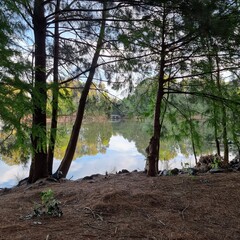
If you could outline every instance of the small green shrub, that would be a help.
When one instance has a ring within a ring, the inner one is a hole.
[[[214,159],[212,165],[211,163],[211,168],[214,169],[218,169],[220,166],[221,161],[219,159],[215,158]]]
[[[56,199],[54,198],[54,194],[52,190],[50,189],[47,191],[45,191],[41,192],[41,204],[37,204],[34,208],[34,216],[39,216],[47,214],[48,215],[61,217],[63,213],[59,206],[60,202]]]

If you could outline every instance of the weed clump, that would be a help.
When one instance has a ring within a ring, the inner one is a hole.
[[[34,211],[33,216],[37,216],[48,215],[56,217],[61,217],[63,214],[62,210],[60,208],[60,202],[56,199],[55,199],[53,191],[50,188],[49,190],[41,192],[41,204],[37,204],[34,208]]]

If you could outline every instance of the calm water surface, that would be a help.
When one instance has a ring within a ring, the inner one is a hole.
[[[84,124],[80,134],[75,156],[70,168],[67,178],[76,179],[89,175],[97,173],[103,174],[107,173],[114,173],[123,169],[134,170],[143,170],[145,165],[145,149],[148,143],[150,137],[146,132],[146,127],[143,123],[129,122],[106,122],[102,123],[98,123]],[[180,145],[175,143],[163,142],[161,144],[162,152],[161,160],[159,165],[160,169],[170,169],[176,167],[181,168],[183,164],[188,163],[193,167],[195,163],[191,148],[187,142]],[[5,187],[10,187],[16,185],[20,179],[27,177],[29,169],[30,163],[23,165],[18,165],[5,160],[3,155],[0,160],[0,188]],[[63,156],[68,142],[71,126],[64,126],[59,132],[58,147],[55,155],[54,166],[54,170],[57,169]]]

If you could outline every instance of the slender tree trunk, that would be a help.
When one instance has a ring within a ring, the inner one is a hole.
[[[46,22],[44,14],[44,7],[43,0],[34,0],[34,12],[33,21],[35,41],[35,82],[32,93],[33,113],[32,131],[31,136],[33,151],[32,161],[29,176],[29,182],[31,183],[35,181],[48,175],[47,168],[46,140],[46,102],[47,98],[46,89],[46,47],[45,43],[46,37]]]
[[[195,164],[197,164],[197,157],[195,145],[193,131],[193,125],[191,117],[191,115],[189,119],[190,129],[191,139],[193,152],[195,160]]]
[[[224,163],[227,164],[229,163],[229,152],[228,141],[227,124],[227,119],[226,110],[225,106],[223,106],[222,119],[223,134],[223,138],[224,152]]]
[[[187,97],[186,100],[188,111],[188,112],[190,114],[186,115],[188,123],[189,121],[190,131],[191,138],[192,148],[195,160],[195,164],[197,164],[197,157],[195,144],[194,137],[194,128],[193,123],[192,116],[189,106],[188,101]]]
[[[221,155],[220,150],[220,143],[218,137],[217,122],[216,120],[217,116],[216,111],[216,107],[215,103],[213,103],[214,113],[214,134],[216,147],[218,156],[219,156]]]
[[[216,147],[217,152],[218,156],[221,156],[220,149],[220,144],[218,136],[217,117],[218,117],[217,114],[217,106],[215,102],[213,100],[213,113],[214,129],[214,136]],[[208,42],[207,48],[208,46],[208,59],[210,67],[210,70],[213,71],[213,61],[210,51],[210,47]],[[214,78],[213,77],[213,73],[211,73],[210,78],[213,85],[215,86]],[[210,43],[211,47],[213,45],[212,42]]]
[[[147,173],[148,176],[155,176],[157,175],[159,170],[158,167],[159,158],[160,144],[161,123],[160,122],[161,110],[161,106],[164,93],[163,87],[164,83],[164,79],[165,59],[165,34],[166,14],[164,10],[163,18],[162,33],[161,46],[162,52],[161,50],[160,70],[158,80],[158,87],[155,106],[154,123],[154,129],[152,138],[150,140],[149,145],[147,149],[147,155],[148,153],[147,159],[149,167]]]
[[[220,145],[220,143],[218,135],[217,121],[216,118],[217,120],[217,115],[216,110],[217,106],[216,106],[215,102],[213,102],[214,114],[214,135],[217,152],[217,155],[220,156],[221,156]]]
[[[191,136],[191,141],[192,141],[192,148],[193,148],[194,159],[195,158],[195,163],[197,165],[197,162],[199,162],[197,161],[196,148],[195,148],[195,143],[194,142],[193,136]],[[192,135],[192,134],[191,134]]]
[[[52,175],[53,162],[55,145],[56,141],[57,129],[58,107],[58,94],[59,90],[58,85],[58,78],[59,70],[58,72],[59,54],[59,21],[58,23],[59,16],[59,12],[60,0],[57,0],[56,4],[55,13],[56,11],[55,18],[55,23],[54,44],[54,53],[53,74],[53,78],[52,99],[52,115],[51,124],[50,137],[48,151],[48,158],[47,156],[48,163],[48,175]]]
[[[218,138],[216,136],[215,138],[215,142],[217,151],[217,155],[220,156],[221,156],[220,149],[220,143]]]
[[[149,148],[149,157],[148,155],[149,161],[149,169],[148,176],[155,176],[157,175],[159,170],[158,167],[159,159],[160,143],[161,123],[160,125],[161,109],[162,101],[164,93],[163,90],[163,77],[161,73],[160,72],[159,79],[159,83],[155,108],[154,123],[154,133],[150,141]]]
[[[227,126],[227,117],[226,108],[223,102],[222,101],[221,107],[222,105],[222,117],[221,122],[223,130],[223,136],[224,154],[224,163],[227,164],[229,163],[229,150],[228,143]],[[217,54],[216,55],[217,74],[217,84],[218,90],[220,94],[220,95],[223,99],[222,87],[221,84],[220,73],[219,58]]]
[[[73,127],[68,145],[66,150],[65,155],[58,169],[54,175],[55,176],[59,176],[59,172],[61,172],[61,177],[66,177],[67,174],[74,156],[75,151],[79,135],[84,114],[85,107],[87,98],[92,82],[99,57],[104,41],[106,18],[107,13],[106,12],[106,2],[103,3],[102,20],[100,32],[100,33],[97,44],[95,53],[91,64],[91,68],[86,82],[81,94],[76,117]]]
[[[238,155],[240,158],[240,145],[238,144],[237,143]]]
[[[234,110],[232,110],[231,118],[235,120],[232,123],[231,127],[231,131],[233,139],[233,142],[236,147],[237,147],[238,153],[238,157],[240,157],[240,143],[238,139],[239,139],[237,132],[238,132],[238,128],[236,128],[236,126],[238,119],[238,115],[239,117],[238,110],[237,112],[234,108]]]

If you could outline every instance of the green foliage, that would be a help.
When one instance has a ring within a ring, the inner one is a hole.
[[[109,116],[111,111],[111,101],[109,95],[105,91],[105,87],[102,83],[98,87],[93,84],[89,93],[86,108],[86,116]],[[64,115],[70,115],[74,114],[77,110],[78,105],[81,94],[81,92],[84,83],[80,82],[71,83],[59,89],[59,96],[58,105],[59,113],[58,111],[59,116]],[[51,116],[51,109],[52,93],[48,90],[48,97],[47,110],[48,116]],[[52,85],[49,85],[49,90],[52,88]]]
[[[55,199],[53,191],[50,188],[49,190],[41,192],[41,203],[34,207],[34,216],[38,216],[37,217],[48,214],[46,215],[61,217],[63,213],[59,206],[60,202],[56,199]]]
[[[88,96],[86,108],[86,112],[87,116],[110,116],[112,108],[112,105],[111,100],[107,93],[106,91],[105,93],[105,86],[102,84],[100,84],[97,88],[97,86],[93,84],[89,93]]]
[[[0,64],[0,104],[1,108],[0,113],[0,120],[4,125],[2,131],[0,143],[0,151],[9,157],[13,157],[16,162],[15,156],[19,152],[19,159],[25,161],[30,152],[29,123],[25,120],[31,112],[32,107],[30,97],[31,89],[31,85],[24,80],[24,75],[29,69],[28,59],[24,59],[18,47],[16,47],[16,43],[19,44],[20,36],[23,32],[23,25],[21,21],[17,21],[17,15],[20,11],[16,8],[15,1],[2,0],[0,4],[0,51],[1,55]]]
[[[60,88],[58,94],[58,113],[60,116],[63,115],[70,115],[74,113],[76,111],[77,107],[77,97],[74,96],[74,89],[73,91],[70,87],[72,86],[70,86],[65,88]],[[49,117],[51,116],[52,106],[51,108],[52,98],[52,91],[48,91],[47,111],[48,118]],[[50,90],[54,87],[51,84],[49,90]]]
[[[124,34],[120,34],[118,37],[118,41],[123,43],[126,47],[129,47],[130,43],[129,40],[129,36]]]
[[[220,166],[221,160],[215,157],[214,158],[212,165],[211,163],[211,168],[214,169],[218,169]]]
[[[121,107],[126,114],[131,117],[140,117],[138,118],[144,117],[144,118],[148,117],[152,117],[153,115],[155,105],[156,85],[157,87],[156,82],[152,79],[145,79],[139,84],[138,84],[133,93],[126,98],[124,98],[121,104]]]

